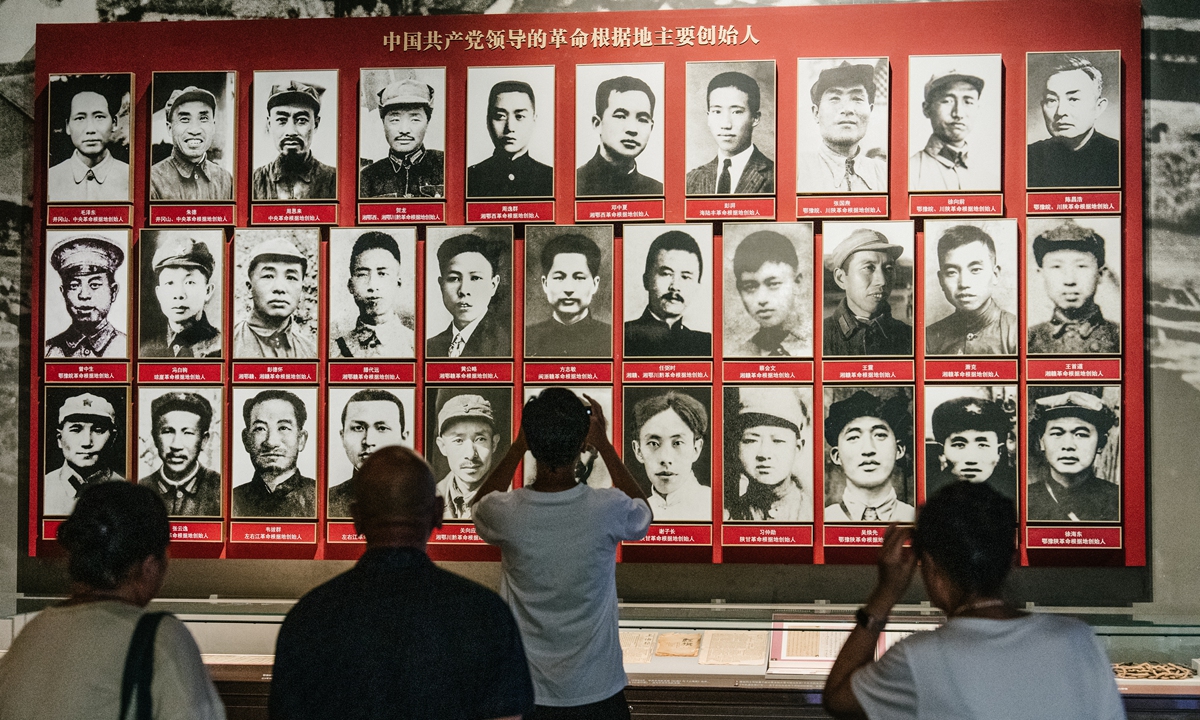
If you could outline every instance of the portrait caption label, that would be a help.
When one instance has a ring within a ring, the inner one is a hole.
[[[906,360],[889,361],[873,360],[869,362],[855,361],[825,361],[822,366],[822,373],[823,381],[830,382],[873,380],[880,381],[914,381],[914,373],[913,362]]]
[[[887,526],[836,526],[826,525],[824,529],[824,545],[831,547],[863,547],[882,546]]]
[[[1017,381],[1017,361],[1013,360],[925,360],[925,379],[937,381],[947,380],[952,381],[958,380],[973,381],[986,380]]]
[[[375,383],[414,383],[416,374],[414,363],[390,363],[386,364],[372,363],[334,363],[329,365],[329,382],[338,383],[360,382]]]
[[[524,368],[524,379],[525,383],[568,382],[607,383],[612,382],[612,363],[525,363]]]
[[[316,542],[316,523],[272,523],[232,522],[230,528],[231,542],[240,543],[296,543],[311,544]]]
[[[480,381],[509,382],[513,380],[513,363],[452,363],[438,362],[436,363],[426,363],[426,382],[475,382]]]
[[[754,198],[752,199],[687,199],[685,205],[685,220],[744,220],[753,219],[770,220],[775,218],[775,198]]]
[[[722,367],[723,381],[728,382],[775,382],[780,381],[803,382],[811,382],[813,378],[813,362],[783,362],[725,361]]]
[[[1026,532],[1027,548],[1082,549],[1118,549],[1122,547],[1122,528],[1118,527],[1027,527]]]
[[[1109,359],[1027,360],[1027,379],[1032,381],[1041,380],[1081,380],[1085,381],[1104,380],[1117,380],[1121,378],[1121,360],[1113,358]]]
[[[651,221],[661,221],[665,218],[664,199],[655,200],[621,201],[610,200],[598,201],[576,201],[575,208],[576,222]]]
[[[219,521],[209,522],[171,521],[170,526],[170,541],[175,542],[223,542],[223,524]]]
[[[641,540],[629,544],[652,545],[712,545],[712,527],[708,525],[651,525],[645,537]]]
[[[316,363],[235,363],[233,367],[233,380],[241,382],[296,382],[313,383],[318,381],[318,368]]]
[[[818,218],[865,217],[886,218],[888,214],[888,196],[863,196],[857,197],[835,196],[803,196],[797,198],[797,208],[796,213],[798,218]]]
[[[429,539],[430,543],[459,544],[487,544],[479,536],[473,525],[461,525],[447,524],[439,529],[435,529]]]
[[[963,195],[910,195],[910,215],[915,216],[999,216],[1003,214],[1003,194]]]
[[[142,383],[173,382],[194,382],[217,383],[222,382],[223,365],[211,363],[190,364],[186,365],[165,363],[139,363],[137,369],[137,382]]]
[[[390,223],[413,224],[444,224],[446,220],[446,203],[441,202],[433,203],[382,203],[360,204],[358,208],[358,224],[379,224]]]
[[[127,226],[132,225],[132,206],[123,205],[119,206],[50,206],[47,211],[47,226],[83,226],[112,225]]]
[[[288,204],[284,205],[253,205],[251,213],[251,223],[257,225],[284,225],[307,224],[336,225],[338,206],[333,204]]]
[[[330,522],[327,526],[327,541],[333,543],[356,543],[365,544],[366,540],[364,536],[358,534],[353,523],[349,522]]]
[[[538,202],[467,202],[466,213],[467,223],[522,223],[537,222],[554,223],[554,201],[542,201]]]
[[[85,364],[70,362],[47,362],[45,366],[45,382],[124,383],[129,382],[130,370],[128,363],[93,363]]]
[[[813,526],[778,526],[732,525],[727,524],[722,526],[722,545],[730,546],[811,546],[813,542]]]
[[[645,362],[626,362],[623,366],[623,376],[625,381],[639,382],[654,381],[712,382],[712,362],[677,362],[667,363]]]
[[[221,226],[234,225],[236,221],[235,205],[150,205],[150,224],[161,226],[195,226],[216,225]]]
[[[1027,214],[1114,214],[1121,212],[1122,197],[1120,192],[1089,193],[1028,193],[1027,198]]]

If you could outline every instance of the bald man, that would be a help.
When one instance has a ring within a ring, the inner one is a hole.
[[[374,451],[351,480],[351,512],[357,530],[367,538],[367,550],[353,569],[321,585],[301,598],[283,622],[278,636],[269,707],[271,719],[338,718],[478,718],[516,720],[533,709],[533,690],[519,631],[507,606],[495,592],[435,566],[424,551],[431,531],[442,524],[443,500],[436,496],[433,472],[421,456],[405,447],[391,446]]]

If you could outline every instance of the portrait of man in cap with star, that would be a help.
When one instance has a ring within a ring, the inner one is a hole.
[[[309,421],[314,420],[318,399],[316,387],[278,388],[235,387],[233,391],[234,430],[237,438],[234,442],[232,504],[232,517],[237,518],[315,518],[317,514],[316,490],[317,442]]]
[[[405,69],[362,69],[360,82],[359,197],[363,199],[396,198],[445,198],[445,68],[409,68]]]
[[[291,200],[337,200],[337,92],[338,70],[298,72],[255,72],[255,127],[260,128],[254,147],[254,167],[251,198],[256,201]]]
[[[224,232],[220,230],[154,230],[142,229],[140,242],[141,262],[141,304],[139,316],[139,358],[218,358],[223,356],[223,338]]]
[[[1001,176],[1001,129],[1002,67],[1000,55],[958,55],[954,56],[909,56],[909,192],[999,191]]]
[[[467,198],[500,198],[551,197],[554,193],[554,166],[555,110],[554,65],[518,67],[468,67],[467,90]]]
[[[887,58],[843,59],[798,59],[799,98],[803,98],[798,109],[797,172],[797,192],[801,194],[819,194],[884,193],[888,192],[888,156],[889,67]]]
[[[1120,451],[1120,388],[1116,386],[1032,386],[1028,387],[1030,428],[1027,476],[1027,519],[1031,522],[1118,522],[1121,515]]]
[[[1116,188],[1120,186],[1122,157],[1120,137],[1121,119],[1121,51],[1059,53],[1027,53],[1027,187],[1032,188]]]
[[[127,334],[129,267],[126,261],[130,240],[128,230],[103,230],[83,232],[47,230],[48,262],[57,278],[47,272],[44,297],[45,357],[50,358],[130,358],[130,348]]]
[[[152,88],[153,117],[152,128],[152,164],[150,172],[150,201],[174,201],[199,202],[232,201],[234,197],[233,161],[236,145],[234,134],[236,117],[235,102],[236,74],[221,72],[190,72],[186,73],[155,73]]]
[[[724,520],[734,522],[812,522],[813,516],[811,388],[793,387],[739,387],[725,386],[726,418],[724,465]]]
[[[100,386],[56,386],[45,389],[43,444],[44,448],[42,509],[45,516],[66,516],[70,514],[80,493],[88,487],[105,482],[125,481],[128,453],[127,419],[128,415],[128,387]]]
[[[329,356],[336,358],[415,358],[416,279],[415,274],[417,237],[415,227],[384,228],[370,229],[332,228],[329,242],[330,262],[329,295],[330,299]]]
[[[912,426],[913,422],[911,387],[826,387],[825,392],[826,419],[824,424],[825,452],[825,522],[839,523],[912,522],[915,518],[915,482],[913,472]]]
[[[823,355],[830,356],[912,355],[913,351],[913,225],[911,221],[881,221],[865,223],[826,222],[824,226],[823,333]]]
[[[511,436],[512,389],[479,387],[441,388],[429,387],[426,391],[426,414],[425,453],[438,479],[437,494],[445,500],[444,519],[452,521],[471,521],[470,502],[493,467],[508,450]]]
[[[812,310],[812,276],[813,228],[812,223],[725,223],[722,241],[725,259],[723,339],[725,357],[810,357],[813,351]]]
[[[103,74],[51,75],[49,85],[50,138],[48,142],[47,203],[131,203],[131,151],[128,141],[131,128],[122,124],[131,122],[127,112],[122,118],[122,101],[127,103],[133,87],[132,73]]]
[[[927,386],[925,388],[926,442],[925,446],[926,496],[931,495],[947,485],[957,482],[984,483],[1015,503],[1018,496],[1016,468],[1017,430],[1016,426],[1017,386]]]
[[[233,352],[234,358],[280,358],[317,359],[316,331],[319,308],[318,291],[318,231],[314,229],[239,229],[235,232],[234,257],[235,266]]]
[[[222,513],[221,451],[223,402],[221,388],[154,388],[140,387],[139,392],[139,441],[138,484],[151,488],[163,500],[171,517],[219,517]]]

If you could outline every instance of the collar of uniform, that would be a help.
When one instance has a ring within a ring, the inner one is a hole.
[[[193,495],[196,491],[200,467],[198,461],[195,467],[189,476],[181,482],[176,483],[168,480],[164,471],[160,468],[158,485],[161,493],[166,494],[176,491],[180,492],[186,495]]]
[[[207,163],[207,154],[203,155],[199,161],[191,161],[190,159],[180,156],[174,147],[169,160],[171,165],[180,176],[184,178],[192,178],[197,173],[206,180],[211,180],[210,176],[205,167]]]
[[[531,160],[528,153],[528,147],[516,155],[511,157],[503,151],[498,149],[494,150],[492,157],[494,161],[504,164],[508,164],[525,163]]]
[[[884,519],[885,514],[889,517],[898,500],[894,487],[889,484],[887,491],[882,500],[871,503],[866,492],[847,480],[843,493],[842,503],[849,512],[851,520],[861,520],[866,508],[875,508],[881,520]]]
[[[90,167],[83,161],[82,154],[76,149],[72,155],[71,164],[73,179],[76,184],[80,184],[84,182],[90,172],[97,183],[103,185],[114,166],[112,154],[105,148],[104,155],[101,161]]]
[[[942,155],[942,151],[949,147],[942,139],[935,135],[931,135],[923,151],[929,156],[940,164],[947,168],[953,168],[957,165],[954,161]],[[969,167],[969,146],[965,142],[961,151],[961,163],[963,167]]]
[[[283,155],[278,155],[269,167],[272,180],[278,182],[284,179],[285,174],[308,183],[312,183],[317,167],[317,162],[310,150],[303,160],[297,162],[297,170],[286,169],[283,164]]]
[[[655,487],[651,486],[651,499],[663,507],[670,507],[688,501],[688,494],[702,488],[693,471],[687,469],[688,476],[676,491],[672,492],[669,496],[664,496],[659,493]]]
[[[375,348],[382,344],[377,331],[377,327],[366,323],[360,318],[358,318],[354,327],[348,335],[363,348]]]
[[[445,501],[449,507],[453,508],[453,516],[457,518],[461,517],[460,510],[454,502],[456,500],[462,500],[462,513],[466,513],[466,507],[473,494],[468,494],[468,491],[461,487],[459,477],[450,472],[450,481],[447,486],[447,493],[445,497]]]
[[[761,510],[765,507],[764,517],[754,519],[782,519],[791,517],[790,514],[775,515],[771,510],[790,510],[797,509],[803,504],[804,492],[794,475],[790,475],[783,482],[785,493],[783,497],[776,497],[774,489],[749,478],[744,472],[740,478],[745,478],[747,485],[747,490],[743,497],[744,501],[750,502],[750,507]]]
[[[605,176],[619,178],[635,174],[637,170],[636,162],[635,160],[628,170],[623,170],[614,163],[604,157],[599,147],[598,147],[593,157],[588,163],[594,171]]]
[[[847,300],[843,297],[835,311],[835,315],[840,332],[844,338],[848,338],[855,334],[860,328],[866,328],[873,325],[886,336],[887,334],[881,323],[882,318],[891,318],[890,307],[887,302],[882,303],[880,309],[865,322],[859,320],[849,308]]]
[[[219,335],[219,331],[207,320],[206,313],[202,311],[201,315],[186,326],[173,336],[168,328],[168,345],[183,344],[191,345],[212,339]]]
[[[426,153],[424,146],[422,145],[416,149],[405,155],[397,156],[390,151],[388,157],[394,172],[398,173],[402,170],[413,167],[423,160]]]
[[[1097,483],[1106,481],[1095,476],[1093,467],[1088,469],[1089,476],[1085,479],[1070,486],[1065,486],[1056,481],[1052,476],[1046,475],[1045,485],[1052,499],[1059,505],[1071,502],[1077,496],[1085,496],[1093,492],[1093,486]]]
[[[664,326],[670,331],[679,330],[683,330],[682,320],[682,316],[674,324],[661,318],[654,314],[648,304],[641,317],[642,320]]]
[[[1088,132],[1082,142],[1077,146],[1071,149],[1074,152],[1083,151],[1092,140],[1096,133],[1094,125]]]
[[[762,328],[752,336],[751,342],[764,350],[770,351],[781,347],[791,355],[799,355],[802,348],[803,339],[796,335],[794,331],[785,327],[777,327],[775,328]]]
[[[261,471],[256,471],[254,476],[252,482],[260,484],[270,495],[287,494],[298,488],[301,482],[301,476],[297,468],[293,468],[289,476],[275,486],[274,490],[268,485],[262,477]]]
[[[552,318],[557,324],[566,327],[570,327],[586,320],[590,314],[590,308],[586,308],[580,315],[580,316],[570,323],[565,323],[559,318],[556,310],[552,311]]]
[[[291,345],[289,335],[293,325],[293,319],[290,315],[278,329],[272,329],[256,325],[253,316],[245,322],[246,327],[262,340],[269,341],[278,341],[289,347]]]
[[[996,322],[1003,312],[993,298],[989,298],[983,307],[977,313],[956,312],[952,314],[960,331],[965,333],[976,332]]]
[[[856,144],[849,155],[843,155],[837,152],[826,143],[821,141],[818,151],[819,156],[827,163],[843,172],[846,170],[846,162],[850,160],[858,160],[861,152],[861,144]]]
[[[62,342],[72,351],[72,355],[77,351],[84,347],[94,354],[99,355],[117,335],[117,329],[106,319],[100,323],[95,332],[86,335],[73,324],[69,327]]]
[[[1060,337],[1069,327],[1075,327],[1081,337],[1086,338],[1098,327],[1103,323],[1102,310],[1091,300],[1079,319],[1073,319],[1069,317],[1059,308],[1055,308],[1050,323],[1053,328],[1052,337]]]
[[[69,483],[76,491],[76,497],[84,489],[91,485],[106,481],[111,478],[109,469],[102,467],[85,476],[81,473],[68,462],[64,462],[63,468],[67,471],[66,478]]]

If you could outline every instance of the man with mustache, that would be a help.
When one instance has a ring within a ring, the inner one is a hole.
[[[48,516],[66,516],[70,514],[77,498],[87,487],[104,482],[126,481],[120,473],[107,466],[108,456],[116,445],[118,432],[115,409],[107,399],[91,393],[83,393],[66,399],[56,413],[58,419],[55,441],[63,456],[63,466],[45,474],[43,489],[43,513]]]
[[[449,238],[437,248],[438,282],[445,308],[454,317],[447,328],[427,341],[427,357],[506,357],[511,355],[511,336],[503,318],[495,317],[502,311],[490,312],[490,304],[497,292],[500,282],[499,268],[501,244],[473,234],[464,234]]]
[[[575,233],[565,233],[554,237],[545,244],[540,252],[541,287],[552,310],[552,318],[527,328],[526,355],[537,357],[605,357],[611,355],[612,326],[595,318],[589,310],[600,283],[601,249],[588,237]]]
[[[1044,477],[1031,476],[1027,490],[1027,517],[1029,521],[1048,522],[1114,522],[1120,519],[1120,487],[1114,483],[1096,475],[1096,465],[1100,452],[1106,447],[1110,432],[1118,423],[1116,413],[1101,400],[1102,388],[1081,387],[1077,388],[1054,388],[1063,392],[1037,399],[1032,405],[1031,437],[1037,438],[1037,446],[1046,467]]]
[[[887,164],[884,160],[864,154],[860,143],[867,133],[876,98],[875,68],[865,64],[850,64],[844,60],[839,66],[822,70],[810,91],[813,117],[818,126],[822,142],[818,149],[799,153],[797,159],[797,192],[802,193],[853,193],[886,192],[888,188]]]
[[[1030,144],[1027,149],[1028,188],[1079,188],[1120,186],[1120,141],[1097,132],[1095,123],[1107,108],[1108,101],[1104,96],[1104,79],[1102,73],[1087,58],[1066,54],[1052,69],[1042,92],[1041,109],[1045,125],[1050,137]]]
[[[124,261],[124,252],[115,244],[103,236],[86,234],[65,238],[50,253],[50,264],[60,277],[60,289],[71,323],[67,329],[46,341],[45,357],[98,358],[125,358],[129,356],[128,337],[107,319],[120,290],[114,274]]]
[[[968,140],[984,86],[982,78],[952,69],[932,76],[924,88],[923,115],[930,120],[932,133],[924,148],[912,155],[910,159],[909,175],[910,191],[950,191],[987,189],[988,179],[979,176],[979,169],[970,156]]]
[[[823,355],[832,356],[908,355],[913,352],[912,329],[909,325],[892,317],[890,297],[896,278],[896,261],[903,251],[902,247],[891,242],[882,232],[860,227],[846,237],[834,250],[829,265],[833,270],[834,282],[846,293],[835,309],[823,322]]]
[[[247,272],[253,309],[249,318],[236,324],[233,333],[235,357],[244,358],[262,357],[269,358],[317,358],[317,349],[313,338],[297,327],[294,316],[303,298],[304,282],[309,262],[293,242],[281,237],[260,242],[253,249]]]
[[[649,502],[655,521],[710,521],[712,517],[711,487],[701,484],[695,473],[695,464],[702,452],[708,432],[708,412],[700,401],[685,393],[670,390],[662,394],[643,398],[634,406],[634,438],[632,446],[636,459],[642,465],[651,485]]]
[[[774,163],[753,144],[753,133],[761,118],[760,105],[760,89],[756,80],[741,72],[723,72],[712,78],[707,87],[706,102],[708,128],[717,146],[717,156],[707,163],[688,171],[685,184],[687,195],[729,195],[770,194],[774,192]]]
[[[157,358],[208,358],[221,356],[223,343],[221,331],[209,322],[205,309],[216,291],[216,285],[211,281],[215,264],[214,257],[206,244],[188,236],[164,234],[160,238],[152,260],[155,277],[155,296],[159,310],[165,319],[166,327],[163,334],[143,339],[140,357]]]
[[[343,448],[356,473],[370,455],[379,447],[402,444],[407,436],[403,403],[396,395],[385,390],[375,389],[366,389],[353,393],[342,410],[340,436]],[[328,493],[327,516],[331,518],[351,518],[351,505],[353,494],[350,478],[330,487]]]
[[[1042,354],[1119,353],[1121,344],[1120,326],[1105,318],[1094,297],[1105,266],[1106,251],[1104,238],[1068,218],[1061,224],[1037,236],[1033,243],[1034,257],[1048,297],[1055,306],[1051,319],[1028,329],[1028,352]]]
[[[591,119],[592,126],[598,133],[599,145],[593,158],[576,170],[576,195],[581,196],[616,196],[663,195],[663,183],[639,173],[635,159],[644,151],[654,126],[655,96],[649,85],[639,78],[627,76],[603,80],[596,89],[595,114]]]
[[[326,88],[293,80],[283,85],[273,85],[268,98],[266,130],[271,141],[280,154],[271,163],[254,170],[252,180],[252,199],[257,201],[301,199],[320,200],[332,200],[337,198],[336,169],[318,161],[312,153],[311,147],[313,136],[320,123],[321,100]]]
[[[474,394],[461,394],[447,400],[438,413],[437,435],[435,441],[438,450],[444,457],[449,467],[448,474],[437,484],[437,495],[445,500],[445,520],[470,520],[472,512],[470,502],[487,477],[501,439],[496,429],[491,403],[482,396]]]
[[[490,157],[467,169],[467,197],[551,197],[553,193],[553,168],[535,160],[529,155],[528,146],[537,127],[536,103],[532,86],[521,81],[504,81],[494,85],[489,92],[486,125],[495,150]]]
[[[52,202],[131,202],[129,165],[113,156],[109,149],[117,140],[119,103],[111,92],[85,78],[77,78],[66,83],[70,101],[64,131],[74,147],[71,157],[49,168],[47,176],[47,201]]]
[[[308,432],[304,429],[308,418],[308,410],[298,396],[286,390],[266,389],[247,400],[243,407],[244,428],[241,436],[243,447],[249,455],[255,472],[251,482],[233,488],[232,517],[266,518],[277,517],[316,518],[316,480],[303,475],[297,466],[298,457],[307,444]]]
[[[952,314],[933,323],[926,328],[926,353],[930,355],[1016,355],[1018,350],[1018,320],[1014,314],[1001,308],[992,296],[999,280],[1001,269],[997,262],[994,239],[980,228],[972,225],[958,225],[950,228],[938,239],[937,252],[939,263],[938,280],[946,300],[955,308]]]
[[[699,245],[689,233],[672,229],[653,239],[647,254],[642,281],[648,296],[648,304],[640,317],[625,323],[624,332],[624,355],[631,357],[709,356],[712,352],[711,333],[693,330],[683,326],[683,318],[689,305],[698,296],[703,269],[703,260]]]
[[[347,287],[359,311],[354,328],[331,342],[330,355],[336,357],[363,357],[414,358],[415,338],[413,331],[404,325],[399,312],[403,282],[401,276],[401,255],[398,243],[391,235],[378,231],[368,231],[359,236],[351,250],[350,265],[350,276]]]
[[[207,90],[194,86],[171,92],[164,110],[172,142],[172,154],[151,167],[150,200],[205,201],[233,200],[233,182],[231,174],[207,158],[207,154],[213,143],[217,125],[215,96]]]
[[[155,449],[161,462],[160,468],[137,483],[150,488],[165,502],[170,517],[216,517],[221,515],[221,477],[218,471],[204,467],[200,462],[200,456],[209,444],[212,408],[206,399],[194,392],[179,391],[163,394],[151,401],[151,431]]]
[[[943,402],[934,409],[931,420],[934,437],[940,448],[937,458],[939,470],[927,476],[926,493],[930,495],[945,486],[954,482],[986,483],[1004,497],[1016,502],[1017,490],[1015,469],[1011,463],[1008,451],[1008,441],[1013,432],[1013,419],[996,401],[977,397],[960,397]]]
[[[379,112],[389,149],[388,156],[365,167],[360,174],[360,197],[365,198],[444,197],[444,152],[426,148],[424,142],[433,110],[433,87],[413,79],[404,79],[390,84],[378,92]]]
[[[886,400],[864,390],[858,390],[849,397],[831,404],[825,426],[825,439],[829,447],[829,461],[840,468],[846,480],[841,499],[825,507],[825,522],[912,522],[915,518],[915,507],[898,499],[891,477],[899,462],[909,463],[909,441],[912,423],[908,397],[902,390]]]
[[[733,270],[737,290],[747,315],[757,323],[759,329],[749,338],[726,355],[730,357],[795,356],[812,355],[812,343],[809,312],[800,290],[802,274],[799,258],[791,241],[779,233],[767,229],[749,234],[734,251]]]

